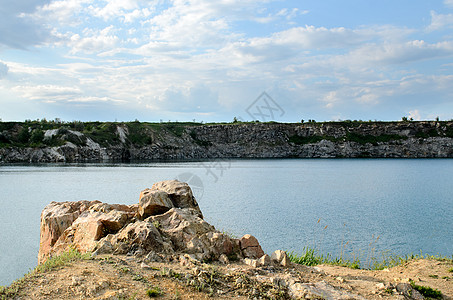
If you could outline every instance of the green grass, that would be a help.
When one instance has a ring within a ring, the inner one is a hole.
[[[43,263],[37,266],[33,271],[37,273],[42,273],[50,271],[61,267],[69,264],[72,262],[82,260],[86,260],[91,258],[91,253],[87,253],[83,254],[78,251],[77,249],[72,249],[63,253],[58,256],[50,258]]]
[[[323,264],[327,264],[343,266],[355,269],[363,269],[380,270],[393,267],[404,264],[410,261],[420,259],[426,259],[453,262],[453,255],[451,258],[446,256],[432,255],[424,254],[421,252],[420,254],[400,255],[390,254],[387,252],[383,252],[379,258],[373,257],[362,262],[358,257],[354,257],[351,259],[344,258],[342,254],[340,257],[334,257],[329,254],[321,254],[320,251],[310,247],[305,247],[300,254],[293,252],[287,252],[288,257],[292,262],[303,265],[312,266]],[[453,268],[448,271],[453,272]]]
[[[155,287],[148,289],[146,292],[147,296],[151,298],[153,298],[158,297],[162,295],[162,293],[159,287]]]
[[[431,287],[417,285],[414,281],[410,281],[411,286],[426,298],[431,299],[443,299],[442,294],[439,290],[431,288]]]
[[[91,259],[91,253],[82,254],[77,249],[72,249],[63,253],[58,256],[50,258],[43,263],[39,265],[21,278],[15,281],[8,287],[0,286],[0,298],[1,300],[14,298],[19,296],[20,291],[25,283],[27,279],[33,278],[39,274],[51,271],[59,268],[69,264],[76,261],[87,259]]]
[[[318,251],[314,249],[309,247],[305,247],[302,252],[302,254],[298,254],[293,252],[287,253],[290,260],[291,261],[298,264],[310,266],[315,266],[321,264],[327,264],[338,265],[348,267],[354,269],[360,269],[360,261],[356,258],[351,260],[342,258],[343,257],[337,258],[333,257],[329,254],[324,255],[319,253]]]

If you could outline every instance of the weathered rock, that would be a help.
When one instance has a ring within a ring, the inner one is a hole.
[[[197,211],[199,218],[204,218],[199,207],[188,184],[177,180],[167,180],[169,181],[164,181],[156,183],[152,186],[151,190],[155,190],[162,191],[168,194],[168,196],[171,200],[174,207],[179,208],[191,208]]]
[[[78,202],[52,202],[44,208],[41,214],[40,237],[40,245],[38,257],[38,262],[41,263],[47,258],[52,248],[63,233],[79,216],[83,212],[93,205],[101,201],[80,201]]]
[[[396,285],[396,290],[401,294],[407,299],[416,300],[421,300],[425,299],[423,295],[422,295],[416,290],[408,283],[400,283]]]
[[[129,130],[127,125],[117,126],[117,139],[110,140],[108,148],[100,146],[104,141],[87,137],[84,133],[70,130],[65,135],[57,129],[45,131],[45,140],[57,135],[59,139],[67,140],[62,146],[38,148],[9,146],[0,148],[0,162],[80,162],[84,161],[169,159],[167,160],[211,158],[268,158],[301,157],[305,158],[328,157],[346,157],[350,158],[363,157],[380,157],[435,158],[453,157],[452,121],[444,122],[427,121],[419,122],[347,122],[299,123],[288,124],[276,123],[207,125],[185,127],[181,136],[175,136],[172,132],[165,130],[157,132],[150,128],[143,127],[149,134],[150,144],[134,144],[128,137]],[[0,132],[0,138],[7,141],[17,134],[19,128],[31,129],[31,124],[21,124],[14,130]],[[215,167],[224,168],[221,163]],[[366,139],[360,137],[372,137]],[[313,138],[313,142],[308,138]]]
[[[225,254],[221,254],[218,260],[219,260],[220,263],[224,264],[228,264],[230,263],[228,258]]]
[[[260,266],[266,266],[270,265],[271,261],[271,257],[270,259],[269,255],[266,254],[264,255],[260,258],[259,258],[258,262]]]
[[[259,264],[257,259],[245,258],[244,261],[244,263],[254,268],[258,267],[259,265]]]
[[[163,191],[157,190],[146,189],[141,192],[139,202],[139,210],[138,212],[141,218],[143,219],[149,216],[164,213],[170,209],[174,206],[167,193]]]
[[[271,255],[271,261],[277,264],[279,264],[283,266],[287,266],[289,262],[289,260],[285,251],[281,250],[275,250]]]
[[[301,283],[297,282],[290,284],[287,286],[289,294],[295,299],[319,299],[319,298],[328,300],[349,299],[366,300],[366,299],[358,295],[347,292],[342,290],[336,289],[332,286],[324,281],[313,283]]]
[[[42,241],[40,249],[40,263],[48,257],[74,247],[82,252],[93,251],[95,255],[109,253],[134,255],[138,257],[145,256],[145,261],[159,261],[169,259],[177,259],[181,253],[193,263],[192,259],[202,261],[214,261],[219,260],[227,264],[230,259],[251,258],[256,259],[261,258],[258,264],[265,265],[269,263],[270,258],[264,254],[257,240],[253,236],[245,235],[240,241],[218,231],[204,220],[188,185],[177,181],[166,181],[153,185],[152,189],[142,191],[139,205],[130,205],[108,204],[97,201],[91,202],[86,201],[78,202],[51,203],[43,211],[41,222],[42,234]],[[172,206],[181,206],[184,208],[170,207]]]
[[[255,237],[249,234],[245,234],[240,240],[240,247],[242,251],[243,256],[247,258],[251,258],[256,259],[261,257],[265,254]]]

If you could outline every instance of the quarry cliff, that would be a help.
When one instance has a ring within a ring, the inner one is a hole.
[[[6,163],[15,162],[90,162],[113,161],[168,160],[185,160],[231,158],[449,158],[453,157],[453,121],[362,122],[358,121],[295,123],[260,122],[217,124],[184,123],[106,122],[79,122],[61,123],[37,121],[0,123],[0,162]]]

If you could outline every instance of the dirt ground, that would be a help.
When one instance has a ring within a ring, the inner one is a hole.
[[[226,265],[179,262],[169,263],[145,263],[134,257],[109,255],[100,256],[90,260],[80,260],[58,269],[26,277],[14,295],[4,296],[8,299],[149,299],[154,296],[158,299],[290,299],[288,289],[282,284],[281,278],[286,278],[286,282],[295,279],[302,284],[312,284],[321,283],[349,296],[338,296],[338,299],[406,299],[393,288],[396,284],[412,280],[418,285],[427,286],[441,291],[443,299],[453,299],[453,264],[447,261],[427,260],[415,260],[400,266],[380,271],[358,270],[335,266],[325,265],[310,267],[295,265],[288,267],[269,267],[253,268],[240,262]],[[300,297],[315,299],[330,299],[307,293]]]

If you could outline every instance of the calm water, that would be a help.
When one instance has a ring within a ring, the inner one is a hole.
[[[303,247],[309,245],[336,255],[348,241],[345,251],[367,257],[374,247],[376,253],[389,250],[396,254],[423,253],[447,255],[453,255],[453,160],[376,160],[245,160],[107,165],[103,164],[20,166],[0,166],[0,222],[0,285],[7,285],[36,266],[39,243],[40,211],[51,201],[99,200],[110,203],[137,204],[140,191],[158,181],[183,177],[191,183],[206,220],[222,231],[228,232],[239,237],[246,233],[255,234],[267,254],[277,249],[300,251]]]

